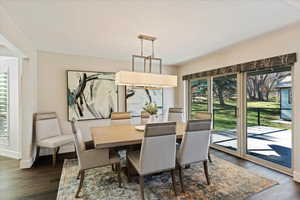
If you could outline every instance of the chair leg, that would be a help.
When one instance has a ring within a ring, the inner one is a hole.
[[[75,198],[78,198],[79,196],[80,191],[83,185],[84,177],[85,173],[84,170],[82,170],[78,173],[80,173],[80,181],[79,186],[76,193]]]
[[[130,162],[126,156],[126,173],[128,182],[131,182],[131,177],[130,170],[131,166]]]
[[[209,162],[211,162],[212,164],[212,160],[210,155],[210,151],[208,151],[208,156]]]
[[[56,154],[58,154],[60,149],[60,147],[57,147],[56,152]]]
[[[185,193],[183,192],[185,192],[184,189],[183,179],[183,175],[182,172],[183,174],[181,166],[179,166],[179,176],[181,188],[181,192]]]
[[[52,149],[52,163],[54,167],[56,165],[57,153],[57,148],[53,148],[55,149]]]
[[[121,173],[121,166],[119,162],[117,165],[116,163],[116,167],[117,169],[116,168],[118,175],[118,179],[119,187],[122,187]]]
[[[77,181],[79,179],[81,175],[81,171],[79,171],[77,177]]]
[[[174,170],[171,170],[171,172],[172,184],[175,195],[176,196],[177,196],[176,183],[175,181]]]
[[[206,176],[207,184],[210,185],[210,181],[208,171],[208,164],[207,160],[205,161],[203,161],[205,176]]]
[[[144,177],[143,176],[139,176],[139,180],[140,190],[141,200],[144,200]]]
[[[37,147],[36,152],[36,156],[35,161],[37,161],[39,159],[40,147]]]
[[[112,171],[116,171],[115,166],[115,164],[112,164],[111,167],[112,167]]]

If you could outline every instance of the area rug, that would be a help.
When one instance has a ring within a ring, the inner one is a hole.
[[[209,171],[211,180],[211,184],[207,185],[203,170],[203,166],[201,163],[191,165],[189,169],[183,169],[185,188],[185,193],[179,193],[180,189],[178,173],[176,173],[176,178],[178,195],[176,198],[171,186],[171,180],[169,172],[158,175],[145,178],[145,199],[150,200],[166,200],[170,199],[185,200],[195,199],[200,200],[242,200],[266,189],[278,183],[277,182],[258,175],[250,171],[214,156],[212,163],[209,163]],[[118,186],[117,175],[113,172],[110,167],[87,170],[82,190],[78,199],[87,200],[139,200],[140,198],[138,179],[134,179],[129,184],[124,174],[122,176],[123,185],[121,189]],[[75,193],[77,189],[79,182],[76,178],[78,170],[77,160],[65,160],[63,168],[58,191],[57,200],[75,200]]]

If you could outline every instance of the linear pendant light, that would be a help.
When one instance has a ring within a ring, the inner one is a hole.
[[[155,89],[167,87],[177,87],[177,76],[172,75],[162,74],[162,59],[160,58],[156,58],[154,55],[154,42],[156,39],[155,37],[144,35],[139,35],[138,37],[141,41],[141,55],[132,55],[132,71],[121,71],[116,73],[116,77],[115,79],[116,85],[122,85],[136,87],[143,87],[149,89]],[[143,40],[147,40],[152,42],[152,55],[148,56],[144,56],[143,53]],[[144,63],[144,72],[136,72],[135,69],[135,59],[138,59],[136,58],[143,59]],[[152,63],[154,60],[159,61],[159,68],[160,74],[152,73]],[[146,64],[148,60],[149,62],[149,72],[146,72]]]

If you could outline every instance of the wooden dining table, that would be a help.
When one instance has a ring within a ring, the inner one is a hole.
[[[136,126],[140,126],[141,125],[133,124],[129,124],[127,125],[113,125],[97,127],[91,128],[91,130],[92,138],[96,148],[112,148],[132,145],[139,144],[141,144],[143,139],[144,131],[140,131],[136,129]],[[177,122],[176,125],[176,135],[178,139],[182,138],[183,134],[185,133],[186,123],[181,122]]]

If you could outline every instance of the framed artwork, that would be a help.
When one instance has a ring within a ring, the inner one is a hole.
[[[67,73],[67,91],[68,113],[68,120],[72,120],[74,118],[77,120],[82,120],[105,119],[110,118],[112,112],[116,112],[118,109],[118,88],[115,84],[115,73],[107,72],[76,71],[68,70]]]
[[[140,116],[141,112],[142,110],[143,112],[143,108],[147,102],[152,102],[158,105],[158,114],[162,114],[163,110],[163,89],[158,89],[154,90],[141,88],[125,87],[126,93],[126,111],[132,113],[132,116]]]

